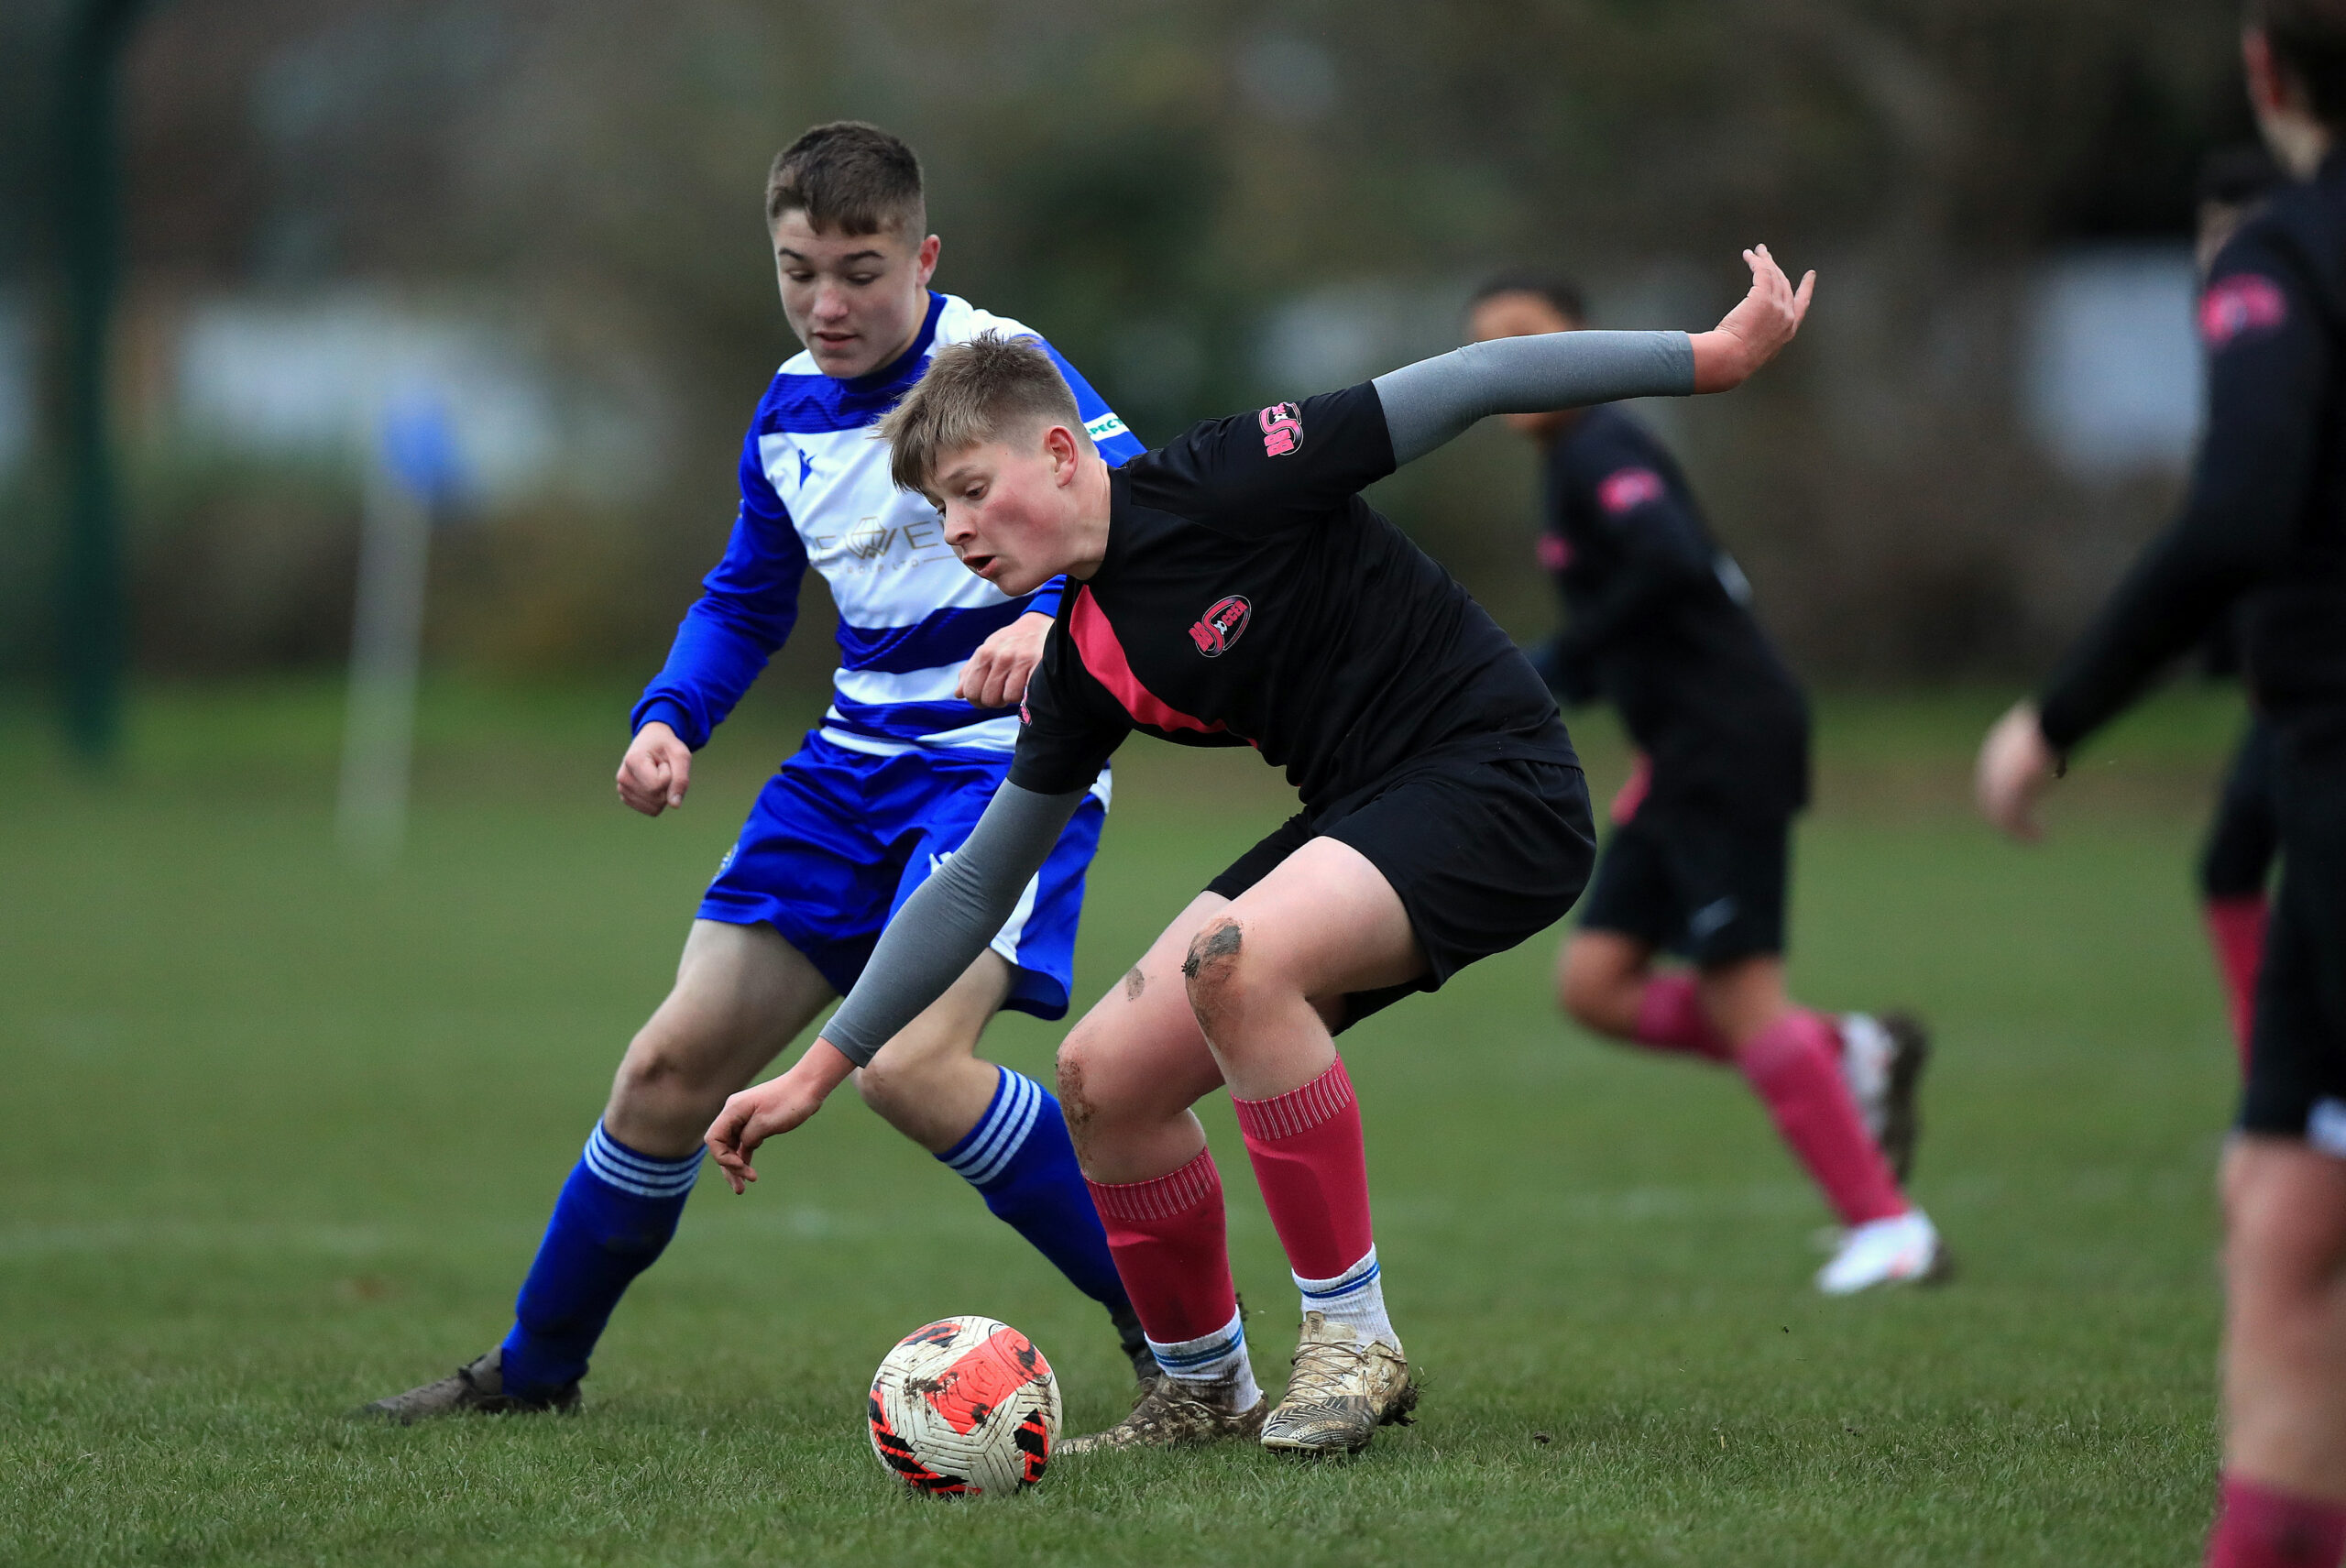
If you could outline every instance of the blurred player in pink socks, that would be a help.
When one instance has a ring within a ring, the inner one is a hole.
[[[1990,821],[2024,840],[2038,837],[2034,804],[2076,749],[2137,699],[2165,666],[2228,618],[2238,618],[2250,701],[2273,737],[2273,806],[2283,872],[2260,948],[2247,1080],[2221,1173],[2225,1216],[2224,1452],[2218,1513],[2205,1559],[2211,1568],[2336,1568],[2346,1552],[2346,445],[2338,439],[2346,371],[2346,0],[2251,0],[2242,48],[2249,94],[2264,142],[2291,179],[2220,248],[2201,296],[2198,321],[2205,350],[2206,419],[2181,516],[2144,551],[2035,701],[2019,703],[1989,732],[1978,763],[1979,801]]]
[[[1744,575],[1710,537],[1682,472],[1658,439],[1618,406],[1509,415],[1508,423],[1543,451],[1545,525],[1539,544],[1568,612],[1565,630],[1532,653],[1535,665],[1567,706],[1609,698],[1641,751],[1635,775],[1612,805],[1613,827],[1558,970],[1559,1002],[1583,1025],[1626,1042],[1738,1068],[1845,1227],[1816,1284],[1828,1294],[1945,1277],[1948,1258],[1933,1225],[1900,1191],[1916,1140],[1915,1090],[1929,1046],[1912,1017],[1822,1014],[1795,1005],[1786,994],[1782,959],[1792,818],[1807,800],[1808,718],[1802,691],[1751,614]],[[1493,279],[1472,303],[1471,335],[1483,342],[1583,329],[1585,311],[1578,289],[1562,280],[1524,273]],[[1657,971],[1654,959],[1668,951],[1691,961],[1687,970]]]

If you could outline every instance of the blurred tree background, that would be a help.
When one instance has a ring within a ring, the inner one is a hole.
[[[1045,330],[1151,441],[1197,419],[1353,379],[1456,341],[1464,293],[1494,266],[1546,263],[1585,280],[1601,325],[1704,327],[1741,291],[1738,248],[1758,239],[1823,277],[1811,328],[1781,366],[1738,397],[1656,409],[1794,658],[1825,681],[1942,679],[2037,668],[2171,506],[2188,431],[2082,464],[2048,435],[2040,364],[2061,328],[2046,313],[2082,257],[2173,281],[2202,155],[2247,137],[2231,0],[1453,0],[1453,5],[863,0],[157,0],[133,45],[124,88],[128,258],[117,364],[139,670],[178,675],[333,663],[345,652],[367,411],[409,381],[445,381],[470,470],[466,506],[436,554],[430,643],[444,668],[647,673],[729,527],[741,424],[791,341],[775,302],[759,198],[772,153],[810,122],[855,115],[896,128],[924,155],[945,288]],[[41,659],[56,527],[38,420],[52,282],[41,214],[49,86],[64,0],[7,0],[0,28],[0,665],[27,674]],[[1531,456],[1488,428],[1387,483],[1379,499],[1525,637],[1553,613],[1530,556]],[[795,674],[828,667],[815,587]],[[2165,286],[2149,326],[2187,334],[2188,294]],[[2083,397],[2131,395],[2127,374],[2087,367]]]

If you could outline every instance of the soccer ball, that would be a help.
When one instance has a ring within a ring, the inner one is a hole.
[[[1042,1354],[1019,1332],[988,1317],[966,1316],[932,1321],[901,1340],[883,1360],[872,1384],[869,1401],[870,1436],[881,1464],[916,1493],[941,1495],[1014,1492],[1036,1484],[1043,1475],[1059,1428],[1062,1409],[1056,1377]]]

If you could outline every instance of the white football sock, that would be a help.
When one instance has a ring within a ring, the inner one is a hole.
[[[1236,1312],[1222,1330],[1192,1340],[1166,1344],[1150,1338],[1147,1343],[1160,1367],[1170,1376],[1182,1383],[1219,1383],[1234,1379],[1232,1408],[1244,1411],[1263,1397],[1249,1361],[1241,1313]]]
[[[1343,1273],[1331,1279],[1310,1279],[1294,1275],[1305,1311],[1321,1311],[1328,1321],[1351,1325],[1365,1337],[1398,1343],[1385,1308],[1377,1255],[1373,1245],[1366,1255]]]

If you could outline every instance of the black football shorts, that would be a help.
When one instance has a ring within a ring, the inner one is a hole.
[[[1583,929],[1624,935],[1705,967],[1784,951],[1792,818],[1788,816],[1747,818],[1690,806],[1649,800],[1612,832],[1604,848],[1580,924]]]
[[[2346,1158],[2346,718],[2323,726],[2292,726],[2278,738],[2274,798],[2280,828],[2281,878],[2259,974],[2249,1074],[2239,1124],[2245,1132],[2303,1139],[2324,1152]]]
[[[1563,918],[1584,890],[1595,855],[1592,814],[1583,772],[1565,740],[1552,760],[1513,757],[1493,760],[1437,754],[1412,762],[1315,814],[1308,809],[1288,819],[1210,883],[1207,891],[1235,899],[1311,839],[1326,836],[1348,844],[1374,864],[1398,894],[1431,967],[1426,976],[1408,984],[1350,995],[1344,1026],[1416,992],[1438,990],[1454,972],[1481,959],[1513,948]]]

